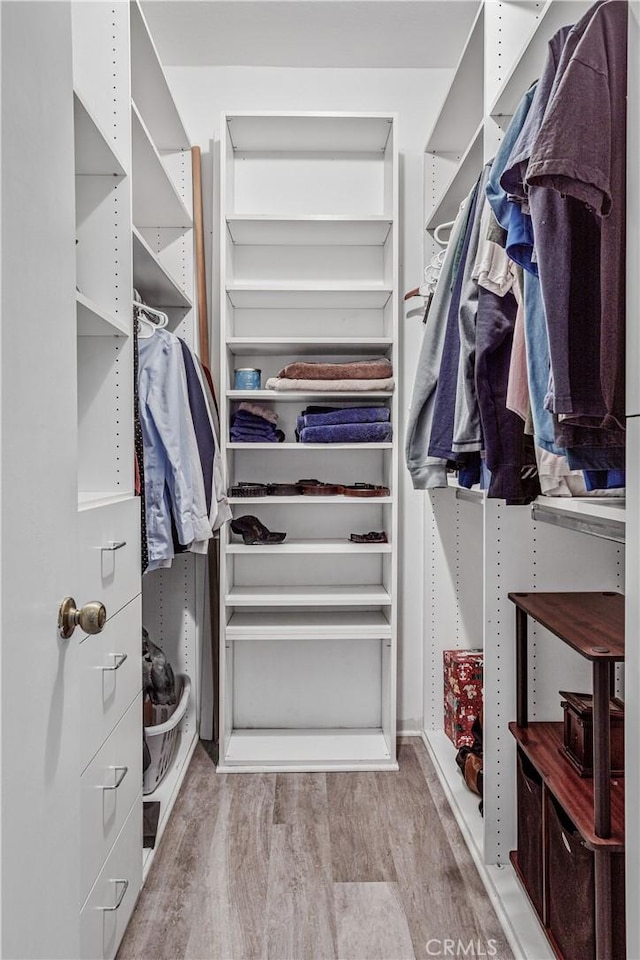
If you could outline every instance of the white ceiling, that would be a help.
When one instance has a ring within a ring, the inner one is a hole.
[[[163,62],[168,65],[195,66],[210,65],[308,67],[455,67],[479,4],[477,0],[142,0],[142,5]]]

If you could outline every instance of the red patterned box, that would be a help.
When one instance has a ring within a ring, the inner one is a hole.
[[[479,650],[445,650],[443,654],[444,662],[444,731],[456,747],[473,745],[471,730],[474,721],[482,709],[483,695],[483,653]]]

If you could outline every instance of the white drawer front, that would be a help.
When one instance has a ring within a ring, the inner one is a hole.
[[[142,882],[142,795],[139,794],[109,856],[80,913],[80,960],[113,960],[133,910]]]
[[[133,498],[127,500],[79,511],[79,553],[78,576],[75,598],[80,606],[89,601],[96,600],[104,604],[110,618],[141,591],[140,554],[140,498]]]
[[[141,650],[141,598],[137,597],[115,616],[109,619],[101,633],[86,637],[80,645],[80,663],[81,733],[81,772],[97,752],[141,689],[142,685]]]
[[[85,899],[103,864],[140,790],[142,782],[142,698],[140,694],[132,704],[81,777],[81,903]]]

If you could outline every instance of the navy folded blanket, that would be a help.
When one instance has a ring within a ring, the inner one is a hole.
[[[383,406],[371,406],[369,407],[349,407],[321,413],[304,413],[297,418],[297,426],[299,431],[307,427],[322,426],[336,424],[346,424],[384,422],[388,422],[390,418],[390,412],[388,408]]]
[[[307,427],[300,431],[300,442],[305,443],[369,443],[390,442],[392,435],[392,429],[390,423],[346,423]]]

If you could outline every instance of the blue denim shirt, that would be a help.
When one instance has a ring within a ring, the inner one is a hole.
[[[147,536],[151,570],[158,561],[171,559],[174,554],[171,526],[172,515],[180,543],[186,544],[211,538],[212,532],[207,513],[204,486],[196,438],[190,411],[182,350],[178,339],[164,329],[157,329],[150,338],[139,338],[139,411],[143,437]]]

